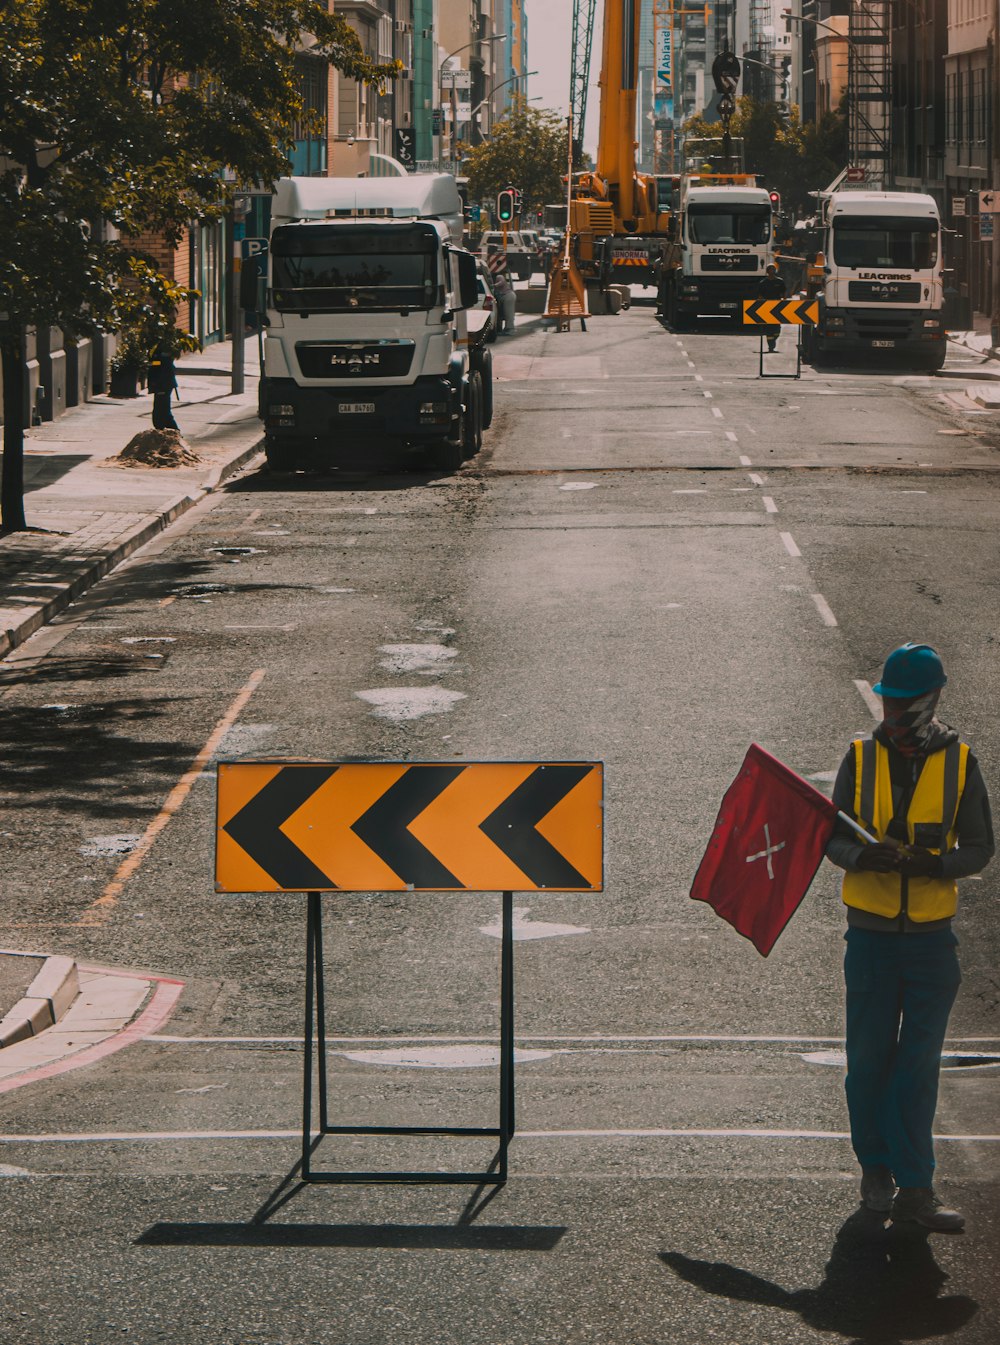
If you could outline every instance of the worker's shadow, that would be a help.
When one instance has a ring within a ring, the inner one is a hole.
[[[660,1252],[660,1259],[683,1279],[714,1295],[797,1313],[807,1325],[821,1332],[836,1332],[859,1345],[899,1345],[904,1342],[946,1335],[964,1326],[979,1311],[977,1301],[965,1296],[938,1296],[948,1276],[936,1263],[924,1230],[884,1229],[880,1217],[860,1209],[839,1229],[823,1281],[815,1288],[790,1290],[730,1264],[693,1259],[677,1252]]]

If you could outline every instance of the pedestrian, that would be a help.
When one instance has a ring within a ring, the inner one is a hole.
[[[172,413],[171,406],[172,395],[178,387],[174,359],[169,349],[160,346],[150,358],[147,385],[153,396],[152,420],[153,428],[180,431]]]
[[[760,299],[781,299],[786,297],[787,292],[786,285],[779,275],[776,264],[772,263],[767,266],[765,275],[758,284],[757,294]],[[780,331],[780,325],[769,326],[766,338],[769,353],[775,352]]]
[[[853,1149],[861,1167],[861,1204],[899,1223],[914,1223],[935,1231],[960,1231],[965,1221],[958,1211],[943,1207],[933,1188],[935,1162],[932,1137],[941,1055],[949,1014],[961,980],[952,923],[957,904],[957,879],[981,872],[995,852],[988,794],[976,758],[955,731],[934,716],[946,678],[939,654],[928,644],[906,643],[889,654],[875,692],[882,698],[883,718],[869,739],[855,739],[840,766],[832,801],[878,839],[877,845],[863,842],[841,821],[827,846],[827,857],[844,870],[842,896],[847,908],[845,973],[846,997],[846,1092]]]
[[[509,264],[507,254],[501,251],[496,244],[491,244],[488,249],[487,262],[499,308],[499,319],[498,334],[514,332],[516,301],[514,288],[509,273]]]

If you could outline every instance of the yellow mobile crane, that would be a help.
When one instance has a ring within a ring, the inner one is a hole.
[[[637,55],[639,50],[640,0],[604,0],[604,13],[598,154],[595,170],[574,175],[568,208],[568,227],[576,260],[591,289],[596,281],[604,288],[610,280],[640,284],[653,284],[653,265],[668,234],[670,212],[659,207],[657,178],[636,170]],[[583,126],[576,128],[581,139]]]

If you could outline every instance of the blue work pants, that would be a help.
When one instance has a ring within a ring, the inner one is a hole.
[[[845,962],[847,1070],[846,1087],[853,1149],[862,1166],[887,1166],[900,1187],[931,1187],[935,1164],[932,1138],[941,1056],[948,1020],[961,979],[956,951],[957,939],[950,929],[905,934],[885,933],[854,927],[847,929]]]

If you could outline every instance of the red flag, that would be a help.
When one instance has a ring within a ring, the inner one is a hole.
[[[735,780],[725,794],[708,846],[696,874],[689,896],[706,902],[766,957],[807,892],[822,859],[837,816],[835,804],[755,743],[751,745]]]

